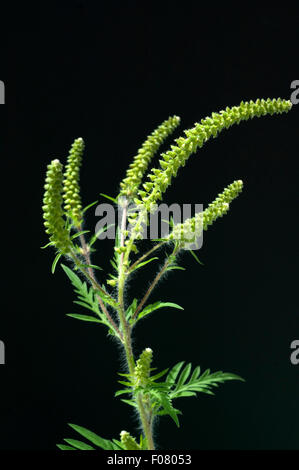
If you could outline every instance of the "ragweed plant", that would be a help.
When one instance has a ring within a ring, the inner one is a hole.
[[[204,371],[198,366],[193,369],[191,364],[182,361],[162,371],[153,373],[153,351],[147,346],[136,359],[132,346],[132,331],[137,322],[154,311],[163,308],[183,309],[179,305],[169,302],[148,303],[151,293],[166,272],[183,268],[177,264],[177,256],[192,242],[197,242],[203,232],[220,217],[227,213],[231,203],[242,191],[243,181],[237,180],[228,185],[205,210],[180,223],[170,223],[170,233],[160,239],[152,241],[153,245],[147,252],[139,255],[140,241],[149,218],[180,168],[185,165],[191,154],[197,152],[211,137],[215,138],[220,131],[244,120],[271,114],[279,114],[291,110],[291,102],[279,98],[244,102],[203,119],[177,139],[167,152],[161,154],[159,164],[148,171],[149,166],[160,146],[179,124],[179,119],[176,115],[163,122],[148,138],[137,153],[120,185],[119,194],[111,200],[119,206],[121,219],[116,229],[115,245],[111,263],[114,271],[106,277],[102,271],[97,275],[98,266],[91,263],[91,255],[99,235],[83,229],[85,211],[96,203],[82,208],[79,183],[79,173],[85,144],[81,138],[75,140],[70,150],[65,166],[56,158],[47,167],[43,208],[44,225],[50,240],[47,245],[55,248],[56,254],[52,267],[53,274],[59,260],[63,257],[65,261],[61,266],[73,285],[77,299],[75,303],[88,310],[88,314],[67,314],[76,319],[102,324],[108,329],[108,334],[117,339],[124,348],[128,369],[119,373],[123,388],[114,394],[125,403],[134,407],[138,414],[142,431],[138,440],[125,430],[120,431],[120,439],[105,440],[83,426],[69,424],[76,431],[89,442],[74,439],[63,439],[67,443],[57,445],[61,450],[92,450],[98,447],[107,450],[150,450],[155,448],[152,431],[154,421],[160,416],[168,414],[179,427],[180,410],[172,404],[182,397],[192,397],[200,393],[213,394],[213,388],[226,381],[244,379],[232,373]],[[156,259],[152,254],[161,253],[163,245],[166,249],[166,255],[161,267],[142,298],[134,298],[127,304],[124,299],[126,285],[132,273]]]

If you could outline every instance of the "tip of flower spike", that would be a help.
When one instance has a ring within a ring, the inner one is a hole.
[[[144,350],[148,353],[152,353],[153,352],[151,348],[147,348]]]
[[[61,163],[59,159],[54,159],[54,161],[53,159],[51,163],[54,165],[60,165]]]

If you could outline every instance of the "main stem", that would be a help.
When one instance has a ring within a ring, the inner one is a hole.
[[[121,253],[119,265],[118,288],[118,292],[119,314],[120,324],[123,336],[123,342],[130,375],[134,376],[135,366],[134,355],[133,355],[131,335],[131,326],[127,320],[125,315],[124,298],[124,292],[126,277],[125,267],[126,268],[129,255],[129,246],[125,253]],[[143,429],[147,442],[148,450],[154,450],[154,446],[152,432],[151,417],[147,411],[145,405],[142,400],[142,395],[140,392],[136,398],[136,403]],[[121,231],[120,246],[124,248],[125,237],[124,233],[126,228],[127,208],[127,201],[123,206],[121,226]]]

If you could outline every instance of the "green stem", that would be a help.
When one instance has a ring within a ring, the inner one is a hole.
[[[179,247],[175,247],[170,257],[167,257],[166,261],[161,269],[157,274],[152,283],[147,290],[144,296],[137,307],[132,317],[132,321],[134,321],[137,317],[142,308],[148,299],[153,290],[166,271],[169,266],[173,261],[172,257],[176,256],[177,252],[179,251]]]
[[[151,249],[143,255],[136,261],[131,265],[128,271],[128,273],[132,272],[138,264],[146,258],[152,253],[163,245],[165,242],[163,241],[156,245]]]
[[[135,362],[132,348],[131,333],[132,329],[131,326],[127,320],[125,315],[124,296],[124,292],[126,277],[125,267],[127,264],[132,244],[131,242],[127,248],[126,252],[121,254],[119,265],[118,288],[118,300],[119,306],[118,310],[120,323],[123,336],[123,342],[128,366],[130,374],[134,377],[135,369]],[[136,403],[143,429],[147,442],[149,450],[154,450],[154,446],[152,433],[151,418],[149,420],[147,416],[148,414],[145,405],[142,400],[142,395],[139,394],[136,398]],[[124,247],[125,239],[124,233],[125,229],[127,214],[127,204],[123,204],[123,210],[121,226],[121,232],[120,247]]]
[[[81,265],[81,263],[76,254],[72,252],[71,256],[76,265],[85,276],[91,283],[93,287],[97,290],[98,290],[107,296],[109,296],[109,294],[104,291],[100,285],[99,285],[94,276],[91,276],[89,272],[84,269]],[[115,332],[121,341],[123,342],[123,336],[119,329],[110,315],[104,303],[99,295],[97,295],[97,299],[102,309],[102,310],[110,324],[112,328]]]

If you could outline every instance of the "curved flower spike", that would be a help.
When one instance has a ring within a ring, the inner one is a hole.
[[[63,178],[62,169],[62,165],[58,159],[54,159],[47,167],[45,190],[43,201],[44,205],[42,206],[43,212],[43,217],[45,220],[44,224],[46,228],[46,233],[50,235],[50,240],[62,254],[66,254],[70,251],[71,243],[68,231],[65,227],[65,221],[63,217],[63,212],[62,205],[63,201],[61,193],[62,193],[62,182]]]
[[[180,241],[182,245],[186,242],[195,242],[197,238],[201,236],[203,230],[207,230],[209,225],[212,225],[218,217],[221,217],[228,212],[230,203],[239,195],[243,187],[243,183],[240,179],[231,184],[220,193],[214,201],[208,205],[207,209],[202,212],[197,213],[193,218],[188,219],[183,223],[174,225],[172,232],[169,234],[168,239]]]
[[[147,139],[139,150],[133,161],[130,165],[125,178],[120,184],[121,189],[119,195],[131,199],[135,196],[140,185],[144,174],[147,169],[150,162],[158,149],[164,141],[175,129],[179,124],[180,118],[176,116],[173,116],[164,121]]]
[[[143,191],[138,190],[138,196],[133,201],[138,205],[144,204],[148,211],[154,203],[162,199],[162,195],[171,183],[172,177],[176,176],[178,169],[184,165],[191,154],[196,152],[198,148],[202,147],[211,137],[216,137],[220,131],[249,118],[258,117],[268,114],[281,113],[289,111],[293,105],[289,100],[275,99],[267,99],[267,100],[259,99],[254,102],[243,102],[237,107],[227,108],[219,113],[212,113],[212,117],[208,117],[202,120],[191,129],[185,131],[186,138],[181,137],[175,140],[177,145],[172,145],[170,150],[161,155],[160,168],[156,168],[152,169],[148,176],[149,181],[143,185],[145,190]]]
[[[82,220],[82,207],[80,193],[79,178],[80,174],[80,170],[84,148],[84,142],[82,138],[77,138],[72,145],[68,156],[66,168],[64,175],[63,186],[63,191],[64,207],[65,211],[69,214],[75,223],[76,226],[79,226]]]

